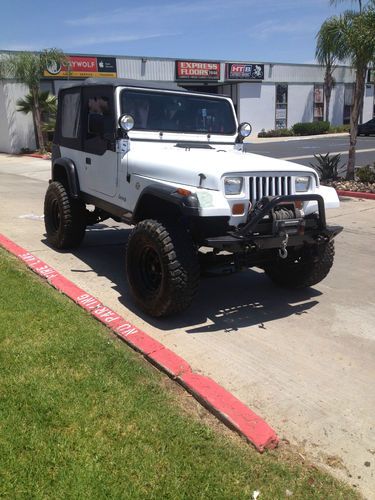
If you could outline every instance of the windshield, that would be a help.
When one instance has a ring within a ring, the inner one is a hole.
[[[135,121],[134,130],[140,130],[210,134],[234,135],[236,131],[236,127],[232,107],[227,100],[213,97],[184,94],[131,90],[123,90],[121,94],[121,114],[131,114]]]

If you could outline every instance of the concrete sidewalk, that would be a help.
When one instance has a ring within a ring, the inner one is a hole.
[[[56,252],[46,245],[42,215],[44,198],[50,166],[49,161],[0,155],[0,232],[31,252],[177,354],[186,359],[196,373],[211,377],[264,418],[279,434],[298,446],[318,463],[349,483],[357,485],[367,498],[375,498],[375,470],[374,413],[375,347],[373,270],[375,266],[375,201],[344,199],[341,209],[328,212],[328,222],[344,225],[345,230],[336,240],[336,261],[327,279],[317,286],[303,291],[288,291],[275,287],[260,270],[251,270],[230,276],[202,279],[200,289],[192,308],[178,317],[162,320],[154,320],[140,314],[129,297],[124,272],[125,243],[130,229],[114,222],[103,223],[88,230],[82,247],[74,252]]]

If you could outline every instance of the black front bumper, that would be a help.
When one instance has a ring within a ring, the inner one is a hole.
[[[250,214],[248,220],[245,224],[222,236],[205,238],[204,245],[219,250],[224,250],[236,253],[242,252],[280,248],[285,240],[287,234],[288,247],[294,247],[306,244],[310,245],[323,243],[329,241],[342,231],[342,226],[327,226],[325,214],[324,199],[319,195],[312,194],[290,195],[271,197],[265,197],[260,200]],[[318,204],[318,213],[311,217],[298,217],[279,220],[274,215],[274,209],[282,205],[294,204],[296,202],[305,202],[315,200]]]

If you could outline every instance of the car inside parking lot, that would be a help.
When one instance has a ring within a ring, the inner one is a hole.
[[[365,135],[367,136],[371,134],[375,134],[375,116],[374,118],[363,124],[360,124],[358,127],[358,135]]]

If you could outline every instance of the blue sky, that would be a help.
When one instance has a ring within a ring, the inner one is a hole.
[[[314,63],[315,36],[321,24],[327,17],[339,13],[350,6],[350,2],[335,7],[329,6],[329,0],[183,0],[112,0],[106,1],[66,0],[62,1],[20,0],[0,0],[1,12],[0,50],[34,50],[56,46],[68,53],[149,56],[240,61]]]

